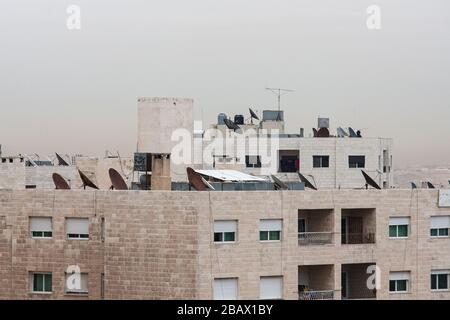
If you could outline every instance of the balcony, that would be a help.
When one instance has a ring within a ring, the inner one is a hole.
[[[333,232],[299,232],[298,235],[298,244],[303,246],[306,245],[319,245],[332,244],[333,242]]]
[[[298,212],[298,244],[302,246],[307,245],[317,245],[334,244],[334,234],[333,230],[334,224],[334,209],[300,209]]]
[[[298,300],[333,300],[335,297],[334,291],[335,285],[334,265],[302,265],[298,267]]]
[[[341,269],[341,299],[369,300],[376,299],[376,291],[374,279],[370,279],[373,274],[369,267],[373,267],[376,263],[366,263],[362,264],[342,264]]]
[[[309,291],[299,292],[299,300],[333,300],[334,298],[334,291],[332,290],[327,290],[323,291]]]
[[[354,244],[371,244],[376,242],[375,236],[376,226],[376,210],[372,208],[364,208],[358,209],[342,209],[341,222],[341,244],[345,245]]]

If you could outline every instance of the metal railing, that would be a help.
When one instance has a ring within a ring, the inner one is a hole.
[[[328,244],[332,244],[333,240],[333,232],[301,232],[303,233],[298,233],[298,241],[299,245],[317,245]]]
[[[309,291],[299,292],[299,300],[333,300],[334,298],[334,291],[332,290],[329,290],[325,291]]]
[[[373,233],[365,233],[367,234],[359,233],[345,233],[347,234],[342,234],[341,237],[342,244],[370,244],[375,243],[375,234]]]

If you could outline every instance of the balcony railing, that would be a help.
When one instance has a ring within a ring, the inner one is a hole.
[[[345,234],[345,233],[341,235],[341,243],[344,244],[368,244],[375,243],[375,234],[373,233],[365,233],[367,234],[359,233],[349,233]]]
[[[298,233],[298,241],[299,245],[316,245],[331,244],[333,241],[333,232],[305,232],[301,233]]]
[[[334,292],[333,290],[330,290],[326,291],[309,291],[299,292],[299,300],[333,300],[334,298]]]

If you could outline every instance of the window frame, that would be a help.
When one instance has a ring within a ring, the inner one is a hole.
[[[246,168],[260,168],[262,167],[261,162],[261,156],[259,155],[245,155],[245,160]],[[252,163],[250,163],[250,157],[256,157],[256,164]]]
[[[52,239],[53,237],[53,218],[51,217],[29,216],[29,227],[30,237],[33,239]],[[32,220],[35,219],[49,219],[50,221],[50,225],[51,231],[32,230]],[[34,235],[35,232],[40,233],[42,234],[40,235]],[[50,235],[45,235],[45,233],[50,233]]]
[[[87,285],[86,291],[72,291],[68,290],[67,285],[67,276],[73,275],[70,273],[65,272],[64,275],[65,275],[64,280],[64,293],[65,295],[82,296],[88,296],[89,294],[89,274],[84,272],[80,273],[80,277],[85,276],[86,278],[86,287]],[[82,279],[80,279],[80,280],[82,284]]]
[[[449,228],[430,228],[430,237],[433,238],[446,238],[450,237],[450,235]],[[440,231],[442,230],[447,230],[447,234],[445,235],[440,235]],[[437,234],[436,235],[432,235],[433,230],[436,230],[437,232]]]
[[[348,155],[348,168],[351,169],[364,169],[366,166],[366,156],[364,155]],[[356,164],[356,166],[352,166],[351,163],[351,158],[362,158],[363,160],[363,166],[358,166],[359,161],[355,162]]]
[[[281,225],[279,230],[272,229],[266,230],[261,230],[261,226],[260,224],[259,231],[259,241],[264,243],[271,242],[275,243],[276,242],[280,242],[283,240],[282,239],[283,219],[260,219],[260,223],[261,225],[261,221],[270,220],[279,220]],[[278,239],[272,240],[270,239],[270,235],[273,231],[274,232],[278,233]],[[261,239],[261,235],[263,234],[267,234],[267,239]]]
[[[328,155],[313,155],[313,168],[316,169],[326,168],[330,168],[330,156]],[[318,166],[315,165],[315,159],[319,158],[320,165]],[[323,159],[326,158],[327,160],[327,166],[324,166],[323,163],[324,162]]]
[[[87,217],[66,217],[65,220],[65,227],[66,239],[69,240],[77,240],[86,241],[90,240],[91,235],[90,232],[90,219]],[[68,233],[68,222],[71,220],[87,220],[88,228],[88,232],[87,234],[83,233],[84,234],[74,233]]]
[[[411,280],[407,279],[399,279],[395,280],[389,280],[389,293],[408,293],[409,291],[409,286],[410,288],[409,281]],[[399,281],[405,282],[406,286],[405,285],[405,290],[398,290],[398,282],[401,282]],[[393,292],[391,289],[391,283],[394,282],[394,286],[395,288]]]
[[[234,244],[237,242],[238,224],[238,220],[217,220],[213,221],[213,243],[216,244]],[[215,223],[217,222],[231,222],[235,224],[235,230],[234,232],[226,231],[215,231]],[[231,241],[226,241],[225,238],[225,234],[233,234],[233,240]],[[220,241],[216,241],[216,234],[221,235],[221,239]]]
[[[44,272],[32,271],[29,276],[30,280],[30,293],[33,294],[52,294],[53,292],[53,284],[52,273],[50,272]],[[41,291],[36,291],[34,286],[35,282],[35,276],[39,275],[43,276],[42,277],[42,286],[43,290]],[[50,291],[46,291],[46,276],[50,276]]]
[[[446,292],[450,291],[450,269],[449,271],[448,269],[446,273],[440,272],[436,270],[434,271],[432,270],[430,274],[430,290],[433,292]],[[447,280],[447,288],[442,289],[440,288],[439,287],[439,276],[446,276]],[[436,287],[437,288],[433,289],[433,276],[435,276],[436,277],[435,282]]]

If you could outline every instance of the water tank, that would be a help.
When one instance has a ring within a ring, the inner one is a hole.
[[[217,124],[220,125],[225,125],[224,119],[228,118],[226,117],[228,116],[224,113],[220,113],[218,116]]]
[[[235,114],[234,119],[235,124],[239,125],[243,125],[244,123],[244,116],[242,115],[236,115]]]
[[[318,128],[329,128],[329,118],[318,118]]]
[[[273,110],[264,110],[263,113],[263,121],[283,121],[284,119],[284,113],[283,111]]]

